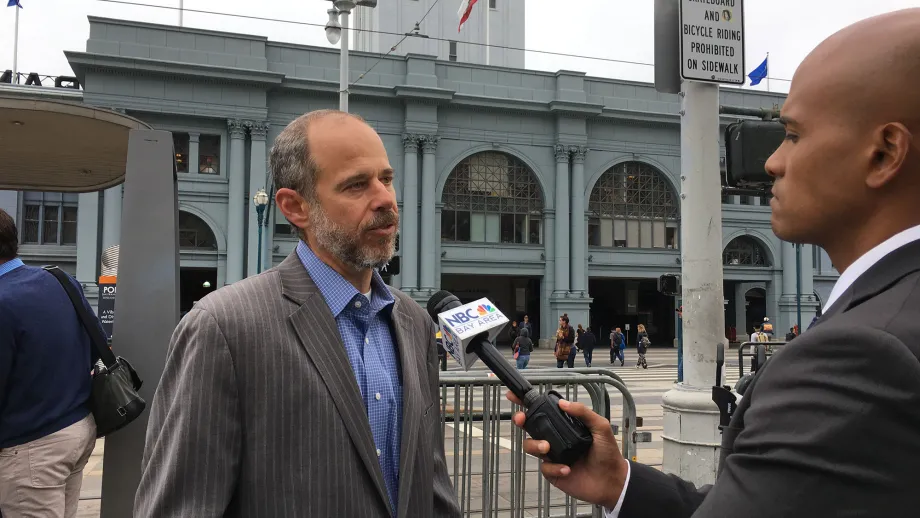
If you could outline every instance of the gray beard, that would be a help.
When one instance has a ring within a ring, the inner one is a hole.
[[[358,271],[381,268],[388,264],[395,254],[395,235],[380,238],[370,246],[361,246],[363,229],[352,231],[346,229],[329,219],[322,207],[316,203],[311,205],[310,217],[314,234],[317,244],[326,250],[342,263]]]

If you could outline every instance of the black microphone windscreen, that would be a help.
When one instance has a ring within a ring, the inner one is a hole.
[[[439,307],[446,298],[454,296],[449,291],[441,290],[431,296],[426,306],[428,314],[436,321],[441,308]]]

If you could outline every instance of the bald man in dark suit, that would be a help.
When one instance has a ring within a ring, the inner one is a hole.
[[[868,19],[843,29],[823,42],[800,65],[781,113],[787,137],[765,166],[775,180],[771,205],[773,230],[782,240],[822,246],[842,273],[817,323],[771,358],[752,380],[723,434],[720,472],[714,485],[699,488],[679,478],[622,458],[608,422],[579,404],[563,403],[559,406],[585,421],[594,433],[594,445],[586,458],[571,467],[544,462],[542,472],[555,486],[578,498],[603,505],[608,517],[715,518],[735,516],[748,518],[883,517],[915,515],[920,508],[917,469],[920,459],[920,165],[920,9],[908,9]],[[528,440],[523,449],[538,456],[549,451],[547,442]],[[518,414],[515,422],[522,426],[525,416]]]

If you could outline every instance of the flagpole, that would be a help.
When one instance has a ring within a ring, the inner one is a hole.
[[[768,51],[766,55],[767,65],[767,91],[770,92],[770,76],[769,57],[769,53]]]
[[[20,8],[18,4],[13,6],[15,11],[14,41],[13,52],[13,84],[19,84],[18,75],[18,47],[19,25],[19,14]]]
[[[179,0],[179,27],[183,27],[184,4],[184,0]]]

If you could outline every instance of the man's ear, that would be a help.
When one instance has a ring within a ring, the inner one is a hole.
[[[288,221],[295,226],[302,230],[308,227],[309,219],[309,214],[308,205],[306,201],[302,196],[292,189],[282,188],[277,191],[275,195],[275,201],[277,206]]]
[[[913,135],[903,123],[887,123],[877,129],[873,139],[874,153],[871,169],[866,179],[866,185],[871,188],[878,189],[893,181],[901,170],[909,154],[912,145]]]

